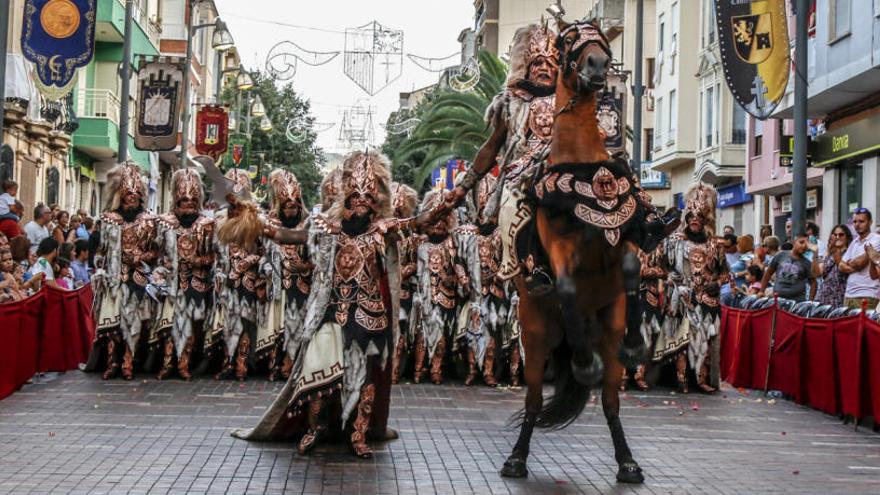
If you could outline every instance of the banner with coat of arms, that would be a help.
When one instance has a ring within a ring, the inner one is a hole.
[[[726,81],[735,99],[746,112],[761,120],[768,118],[784,96],[790,72],[790,59],[785,0],[716,0],[715,5],[721,55]]]
[[[609,154],[620,152],[626,152],[626,106],[628,89],[626,85],[627,73],[608,72],[606,87],[597,97],[597,114],[598,124],[605,136],[605,146]]]
[[[180,117],[183,74],[183,63],[177,58],[156,57],[148,61],[146,58],[141,58],[138,69],[138,102],[137,121],[134,127],[134,137],[135,147],[141,150],[156,151],[171,151],[178,147],[178,134]]]
[[[228,115],[226,111],[223,107],[214,105],[206,105],[199,110],[196,117],[196,141],[195,146],[198,153],[211,156],[216,162],[222,154],[226,152],[228,145]]]
[[[245,136],[238,135],[227,138],[229,142],[228,146],[226,159],[229,159],[229,168],[241,168],[247,165],[248,161],[247,145],[248,141]]]
[[[57,100],[70,92],[76,80],[77,69],[89,64],[94,54],[96,22],[96,8],[97,0],[25,0],[21,41],[22,50],[25,58],[35,64],[36,85],[40,92],[49,100]]]

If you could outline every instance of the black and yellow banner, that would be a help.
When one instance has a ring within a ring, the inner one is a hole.
[[[728,85],[735,98],[745,111],[761,120],[768,118],[784,96],[790,70],[790,60],[785,0],[715,0],[716,17],[723,68]]]

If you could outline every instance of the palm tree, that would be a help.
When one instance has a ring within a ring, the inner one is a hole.
[[[494,96],[502,90],[506,76],[507,66],[491,52],[480,51],[478,55],[480,70],[480,79],[473,89],[465,93],[455,92],[447,88],[440,91],[425,108],[419,124],[393,155],[395,165],[412,160],[414,156],[424,154],[424,158],[417,165],[414,181],[414,187],[419,188],[434,169],[452,159],[463,159],[472,160],[481,146],[490,135],[491,130],[484,121],[484,115]]]

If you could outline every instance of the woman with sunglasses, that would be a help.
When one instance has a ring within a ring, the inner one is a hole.
[[[840,271],[838,266],[852,239],[852,233],[846,225],[840,224],[833,228],[830,235],[825,256],[821,258],[819,263],[813,263],[815,277],[822,281],[815,300],[822,305],[828,304],[834,307],[838,307],[843,305],[848,275]]]

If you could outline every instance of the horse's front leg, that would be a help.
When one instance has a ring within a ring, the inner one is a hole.
[[[527,295],[524,283],[518,280],[517,287],[523,295],[520,300],[519,317],[523,329],[522,340],[525,350],[525,365],[524,374],[527,387],[526,402],[522,417],[519,436],[511,454],[505,462],[500,474],[505,477],[521,478],[528,476],[527,463],[531,439],[538,415],[543,407],[543,395],[542,390],[545,367],[550,344],[554,344],[548,336],[548,327],[546,316],[538,302]]]
[[[647,357],[647,346],[641,332],[642,319],[643,317],[640,297],[641,263],[638,257],[638,247],[628,242],[626,246],[627,251],[624,256],[622,266],[623,272],[624,288],[626,295],[626,332],[620,349],[619,358],[626,369],[634,369],[643,363]]]
[[[644,482],[644,476],[640,467],[634,459],[628,446],[619,416],[620,403],[619,398],[619,389],[622,378],[623,367],[618,358],[618,351],[626,326],[626,296],[622,294],[612,305],[604,310],[601,315],[601,323],[607,330],[602,339],[602,355],[605,362],[605,373],[603,379],[602,406],[610,431],[615,452],[615,458],[619,467],[617,475],[617,481],[627,483],[640,483]]]

